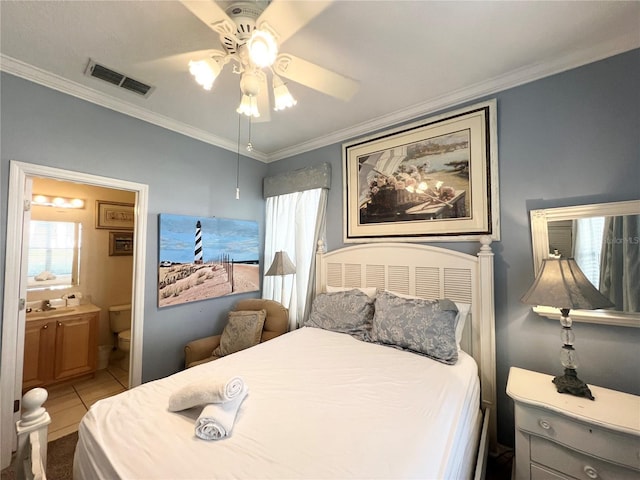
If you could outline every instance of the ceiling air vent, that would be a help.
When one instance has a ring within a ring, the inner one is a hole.
[[[92,60],[90,60],[85,71],[85,75],[97,78],[109,83],[140,95],[146,97],[150,95],[154,88],[151,86],[115,71],[109,68],[99,64]]]

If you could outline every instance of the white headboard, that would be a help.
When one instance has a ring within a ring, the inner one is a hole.
[[[481,247],[477,255],[470,255],[439,247],[408,243],[366,243],[326,252],[322,242],[317,246],[315,294],[326,291],[326,286],[341,287],[376,287],[380,290],[387,290],[416,296],[431,300],[443,298],[470,304],[471,321],[467,321],[461,347],[474,358],[479,368],[482,408],[491,408],[490,423],[490,433],[491,449],[495,452],[496,434],[495,325],[493,259],[490,236],[480,238]]]

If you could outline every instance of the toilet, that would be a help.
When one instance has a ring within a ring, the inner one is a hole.
[[[131,331],[131,304],[126,305],[117,305],[109,307],[109,318],[111,331],[117,338],[115,345],[117,348],[115,358],[119,359],[118,363],[121,368],[125,370],[129,369]]]

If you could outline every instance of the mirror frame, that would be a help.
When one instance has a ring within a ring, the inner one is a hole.
[[[611,216],[640,214],[640,200],[627,201],[533,210],[530,211],[534,275],[537,275],[543,259],[549,258],[548,222],[568,220],[598,216]],[[573,321],[640,328],[640,312],[628,313],[619,311],[601,310],[571,310],[570,316]],[[554,320],[559,320],[561,315],[559,309],[543,306],[537,306],[532,309],[538,314]]]

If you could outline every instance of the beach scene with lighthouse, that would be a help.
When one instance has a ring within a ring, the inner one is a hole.
[[[254,221],[220,218],[199,217],[168,214],[159,214],[159,223],[158,307],[170,306],[228,295],[255,291],[259,290],[259,239],[258,224]]]

